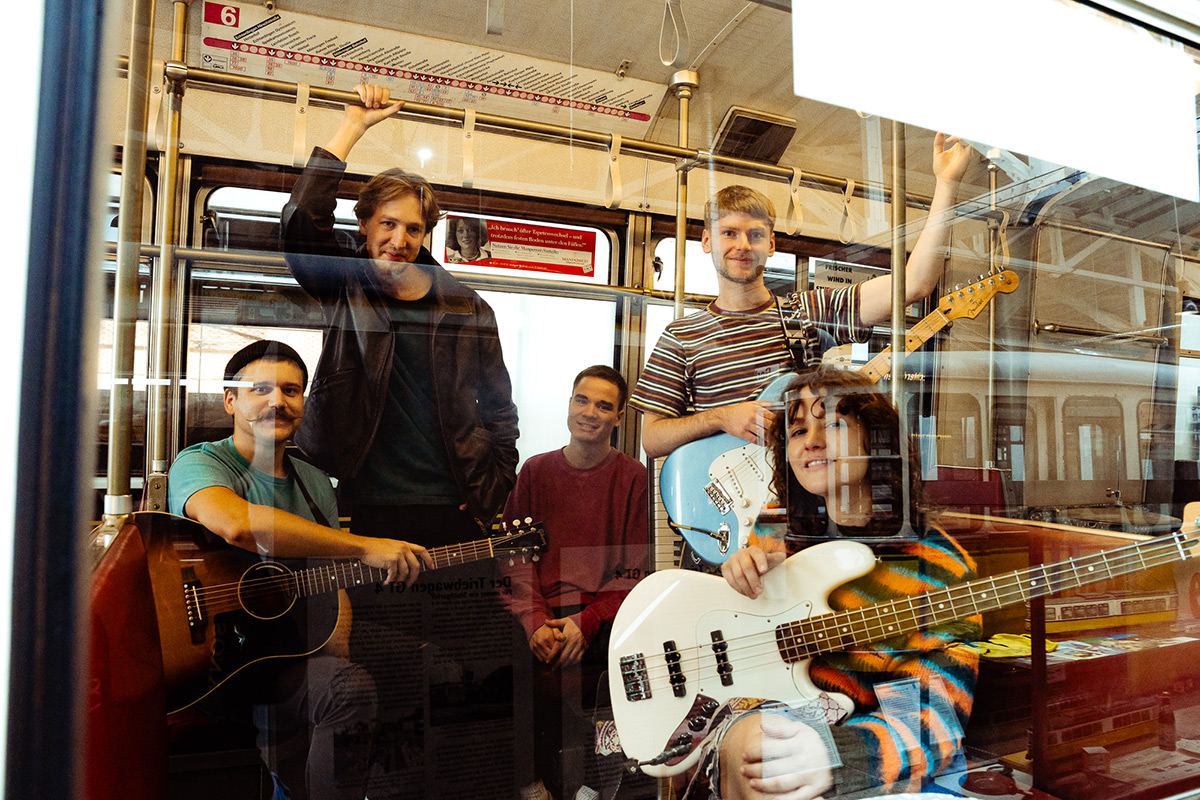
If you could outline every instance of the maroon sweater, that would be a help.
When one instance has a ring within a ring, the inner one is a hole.
[[[498,561],[501,573],[512,580],[512,594],[504,594],[507,607],[521,622],[528,636],[558,614],[554,609],[581,605],[583,610],[570,616],[589,641],[604,622],[611,621],[625,596],[647,569],[647,480],[645,466],[614,449],[602,463],[586,471],[570,466],[561,449],[531,457],[522,467],[503,513],[506,520],[530,518],[545,525],[549,546],[538,561],[509,565],[505,558]]]

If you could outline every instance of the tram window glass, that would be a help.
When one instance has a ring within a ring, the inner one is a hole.
[[[149,330],[148,322],[139,319],[135,324],[135,342],[134,349],[131,448],[130,466],[132,475],[142,476],[146,425],[146,381],[148,366]],[[106,474],[110,423],[109,415],[110,389],[113,383],[112,366],[112,357],[114,342],[114,326],[111,318],[101,319],[97,355],[98,427],[96,474],[102,475]]]
[[[509,276],[516,274],[556,281],[605,285],[611,282],[612,248],[608,235],[598,228],[558,224],[502,217],[476,215],[450,211],[434,228],[431,237],[431,251],[436,259],[454,271],[483,274]],[[462,248],[478,248],[474,254]]]
[[[1200,458],[1200,357],[1180,357],[1178,372],[1178,399],[1175,409],[1175,460],[1195,460]]]
[[[1137,426],[1139,469],[1141,477],[1147,480],[1170,477],[1168,474],[1156,474],[1155,463],[1161,464],[1163,469],[1169,469],[1175,457],[1172,425],[1175,418],[1175,403],[1157,403],[1147,398],[1137,404]]]
[[[1024,481],[1036,468],[1036,463],[1027,463],[1027,459],[1036,459],[1037,455],[1032,449],[1034,443],[1040,441],[1038,434],[1038,422],[1037,417],[1027,413],[1024,404],[1002,402],[995,405],[994,417],[995,459],[997,468],[1008,470],[1012,481]]]
[[[717,295],[717,280],[711,255],[704,252],[699,241],[688,240],[685,245],[685,293],[696,295]],[[797,259],[795,255],[778,251],[769,257],[765,266],[765,278],[767,284],[777,295],[796,290]],[[655,257],[661,261],[662,269],[656,276],[654,282],[654,290],[670,292],[674,290],[676,250],[674,237],[660,239],[655,247]]]
[[[279,247],[278,232],[280,214],[289,197],[289,193],[242,187],[221,186],[212,190],[207,197],[204,236],[204,246],[221,249],[278,251]],[[335,210],[335,226],[354,236],[358,236],[358,223],[353,211],[355,200],[347,198],[337,198]]]
[[[978,399],[968,393],[943,393],[938,404],[938,417],[941,422],[937,437],[932,440],[936,442],[936,451],[928,454],[923,447],[922,459],[931,455],[937,459],[933,463],[947,466],[982,467],[980,442],[982,433],[980,405]]]
[[[1064,457],[1065,479],[1072,480],[1114,482],[1125,476],[1120,462],[1126,459],[1122,426],[1122,409],[1118,399],[1111,397],[1076,397],[1067,397],[1063,404],[1062,414],[1064,434]]]
[[[522,465],[529,456],[561,447],[567,437],[566,414],[573,380],[582,369],[597,364],[613,365],[616,312],[615,301],[532,295],[484,290],[481,295],[495,311],[505,361],[513,386],[513,399],[518,408],[520,435],[517,443]]]
[[[1122,333],[1156,327],[1160,318],[1162,299],[1162,283],[1166,253],[1164,248],[1130,242],[1088,231],[1079,231],[1052,225],[1043,225],[1038,229],[1037,250],[1039,263],[1034,290],[1034,312],[1039,324],[1053,323],[1102,332]]]

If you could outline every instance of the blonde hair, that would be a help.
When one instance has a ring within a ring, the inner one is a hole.
[[[720,190],[705,204],[704,213],[707,228],[717,223],[720,217],[732,213],[742,213],[766,223],[772,232],[777,211],[773,203],[765,194],[744,185],[731,185]]]

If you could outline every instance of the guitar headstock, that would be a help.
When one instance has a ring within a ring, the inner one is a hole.
[[[976,282],[960,288],[942,297],[938,304],[938,308],[945,317],[950,320],[964,317],[974,319],[996,293],[1011,293],[1017,288],[1019,281],[1017,274],[1009,269],[999,273],[981,276]]]
[[[500,534],[492,538],[493,549],[497,556],[506,555],[512,558],[518,556],[531,556],[536,560],[538,555],[548,547],[546,532],[543,523],[534,522],[530,517],[525,519],[502,522]]]

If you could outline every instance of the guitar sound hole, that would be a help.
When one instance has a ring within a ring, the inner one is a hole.
[[[288,612],[294,605],[296,598],[294,584],[291,579],[292,572],[281,565],[271,562],[262,562],[251,567],[244,573],[238,584],[238,601],[246,612],[259,619],[275,619]]]

